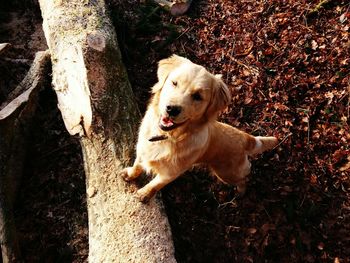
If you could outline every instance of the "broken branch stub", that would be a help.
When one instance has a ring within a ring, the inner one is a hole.
[[[22,176],[23,168],[27,145],[30,140],[30,129],[33,124],[33,119],[37,106],[38,95],[41,88],[47,85],[45,81],[47,75],[49,75],[49,51],[36,52],[34,61],[26,76],[16,89],[9,94],[6,101],[0,106],[0,234],[2,262],[20,262],[20,253],[17,240],[15,224],[13,216],[13,208],[15,196]]]
[[[191,4],[192,0],[175,0],[171,1],[167,0],[152,0],[159,5],[164,9],[168,11],[174,16],[178,16],[182,15],[187,12]]]

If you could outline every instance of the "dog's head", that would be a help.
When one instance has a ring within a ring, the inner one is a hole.
[[[222,80],[220,75],[214,75],[210,73],[203,67],[193,63],[188,59],[175,55],[171,57],[160,61],[157,74],[159,82],[153,88],[152,92],[156,94],[158,111],[160,115],[159,126],[163,131],[169,131],[181,126],[187,126],[196,123],[203,123],[216,118],[218,114],[227,107],[231,99],[230,91]]]

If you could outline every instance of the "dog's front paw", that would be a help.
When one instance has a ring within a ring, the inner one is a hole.
[[[153,197],[155,193],[156,192],[151,189],[148,189],[144,187],[140,189],[139,189],[136,194],[137,198],[143,203],[148,203],[152,197]]]
[[[124,180],[128,182],[132,180],[133,179],[132,176],[129,175],[129,173],[130,167],[126,168],[124,168],[119,174]]]

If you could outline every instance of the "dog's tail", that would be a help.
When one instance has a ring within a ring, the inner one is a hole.
[[[249,155],[252,155],[261,153],[265,151],[273,148],[277,145],[278,141],[276,137],[264,137],[258,136],[256,137],[249,135],[245,137],[247,140],[246,149]]]

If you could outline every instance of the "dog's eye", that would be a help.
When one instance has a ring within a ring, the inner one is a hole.
[[[202,96],[201,95],[199,92],[196,92],[191,95],[191,96],[193,100],[197,101],[201,101],[202,100]]]
[[[178,81],[172,81],[173,86],[176,87],[178,83],[176,82]]]

